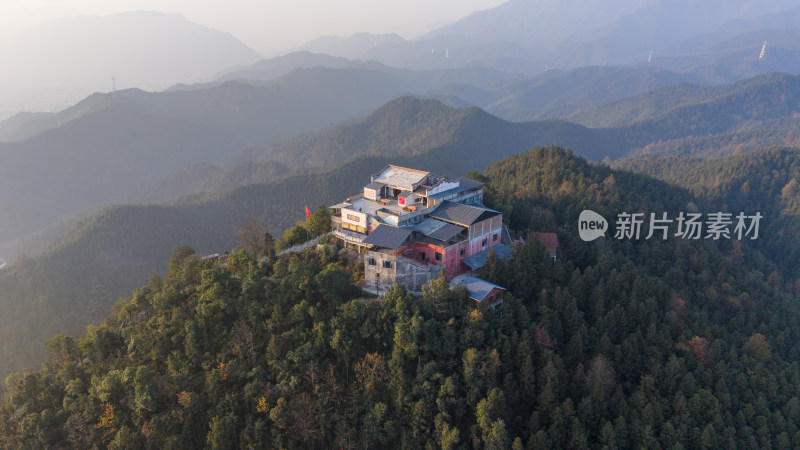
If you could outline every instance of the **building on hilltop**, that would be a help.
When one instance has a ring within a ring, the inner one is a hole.
[[[438,276],[442,269],[448,279],[481,267],[490,249],[497,249],[498,256],[507,256],[512,252],[502,242],[508,234],[503,228],[502,213],[483,207],[483,183],[464,177],[454,180],[422,171],[390,165],[372,177],[361,193],[331,207],[333,234],[347,244],[365,248],[365,289],[377,292],[384,292],[395,283],[402,283],[410,292],[419,293],[422,286]],[[482,258],[469,258],[486,253]]]
[[[557,259],[557,252],[559,245],[558,239],[556,233],[548,233],[540,232],[535,234],[536,235],[544,247],[545,247],[552,262],[555,263]]]
[[[462,286],[467,289],[470,298],[488,308],[495,308],[503,303],[503,296],[506,289],[497,285],[488,282],[479,278],[466,276],[461,275],[453,279],[451,283],[451,288]]]

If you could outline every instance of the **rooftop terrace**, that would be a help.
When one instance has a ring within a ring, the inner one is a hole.
[[[390,165],[372,178],[372,183],[378,183],[394,187],[405,190],[413,190],[415,184],[418,184],[427,179],[429,173],[427,172]]]

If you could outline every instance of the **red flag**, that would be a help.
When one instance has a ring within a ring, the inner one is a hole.
[[[307,219],[308,218],[310,218],[311,214],[309,209],[306,204],[305,209]]]

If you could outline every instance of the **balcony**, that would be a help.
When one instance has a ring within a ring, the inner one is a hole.
[[[352,243],[360,246],[366,236],[361,234],[339,228],[333,228],[332,234],[337,238],[347,243]]]

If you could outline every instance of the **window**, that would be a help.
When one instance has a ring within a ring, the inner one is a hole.
[[[498,237],[498,234],[494,234],[493,237],[493,242],[496,242]]]
[[[365,229],[366,228],[347,223],[342,223],[342,228],[363,234],[365,233]]]
[[[441,261],[442,259],[442,254],[438,252],[436,252],[435,255],[435,260],[437,261]]]
[[[425,254],[424,252],[420,252],[418,256],[419,256],[418,259],[422,261],[426,260],[425,259]]]
[[[487,243],[487,239],[485,237],[482,241],[482,247],[486,247]]]
[[[374,266],[376,265],[376,261],[375,258],[371,257],[369,258],[368,259],[368,264],[372,266]]]
[[[383,268],[391,269],[392,267],[392,263],[393,262],[384,260],[383,263]]]
[[[466,249],[465,248],[461,248],[460,251],[460,255],[462,256],[466,255],[465,254]]]

